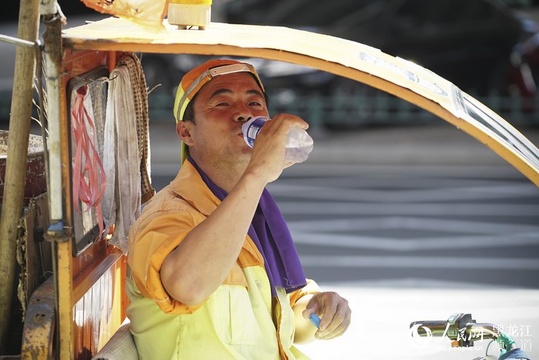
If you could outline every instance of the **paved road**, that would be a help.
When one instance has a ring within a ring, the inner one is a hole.
[[[334,283],[341,282],[358,285],[384,284],[422,287],[435,285],[454,286],[496,285],[539,289],[539,189],[508,167],[488,166],[390,166],[302,165],[270,186],[287,219],[308,274],[319,281]]]

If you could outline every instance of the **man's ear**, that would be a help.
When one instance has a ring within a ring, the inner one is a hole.
[[[176,132],[181,141],[185,143],[188,147],[192,145],[192,139],[190,131],[190,127],[192,123],[188,121],[179,121],[176,125]]]

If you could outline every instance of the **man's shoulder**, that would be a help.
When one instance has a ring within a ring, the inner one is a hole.
[[[155,228],[163,229],[169,227],[173,227],[177,228],[181,223],[187,226],[191,226],[203,220],[202,215],[187,201],[166,187],[161,190],[149,201],[145,204],[140,215],[135,221],[131,227],[129,235],[130,239],[139,236],[148,232]]]
[[[176,211],[187,211],[193,209],[193,206],[186,200],[177,193],[173,191],[170,186],[166,186],[155,194],[144,206],[142,210],[141,217],[148,216],[154,214],[163,212]]]

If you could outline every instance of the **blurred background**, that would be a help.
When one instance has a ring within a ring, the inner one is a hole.
[[[390,54],[412,61],[431,70],[452,82],[484,103],[516,125],[536,125],[539,121],[538,97],[539,71],[539,6],[537,0],[458,0],[448,1],[416,0],[336,0],[332,1],[292,0],[214,0],[212,7],[212,21],[285,26],[333,35],[370,45]],[[384,93],[341,77],[297,65],[258,59],[244,59],[256,66],[271,95],[272,112],[288,111],[300,114],[314,125],[329,129],[342,129],[369,124],[406,123],[411,119],[418,120],[417,110]],[[181,55],[144,54],[142,61],[153,100],[152,119],[168,119],[170,115],[169,105],[180,77],[194,65],[204,60],[200,56]],[[0,119],[6,119],[9,112],[14,56],[14,46],[0,43]],[[86,8],[79,0],[58,1],[68,18],[68,27],[104,16]],[[0,33],[15,36],[19,2],[10,2],[0,16]]]
[[[233,0],[214,3],[214,21],[284,26],[313,31],[336,36],[370,45],[392,55],[407,59],[431,70],[454,83],[463,90],[476,97],[500,114],[511,114],[512,123],[537,124],[539,118],[536,106],[537,85],[539,81],[539,14],[537,4],[529,1],[473,0],[438,1],[426,0],[338,0],[334,1],[284,0],[273,1],[253,0]],[[258,59],[245,59],[257,67],[271,95],[272,110],[300,113],[312,123],[334,129],[345,128],[356,125],[405,122],[417,109],[409,109],[393,97],[341,77],[295,65]],[[161,84],[155,91],[155,96],[174,93],[178,78],[195,64],[203,60],[196,56],[167,56],[146,54],[143,58],[149,86]],[[321,108],[313,108],[313,97],[330,98]]]

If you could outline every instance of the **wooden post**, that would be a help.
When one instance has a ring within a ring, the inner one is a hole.
[[[9,127],[8,147],[4,185],[4,195],[0,223],[0,302],[0,324],[0,354],[4,353],[9,332],[9,322],[3,320],[8,319],[11,311],[16,275],[16,249],[17,227],[22,214],[23,206],[25,175],[32,109],[33,86],[35,67],[35,48],[18,46],[16,52],[10,122]],[[39,22],[39,0],[20,0],[20,6],[18,24],[18,38],[36,43],[38,38]]]

